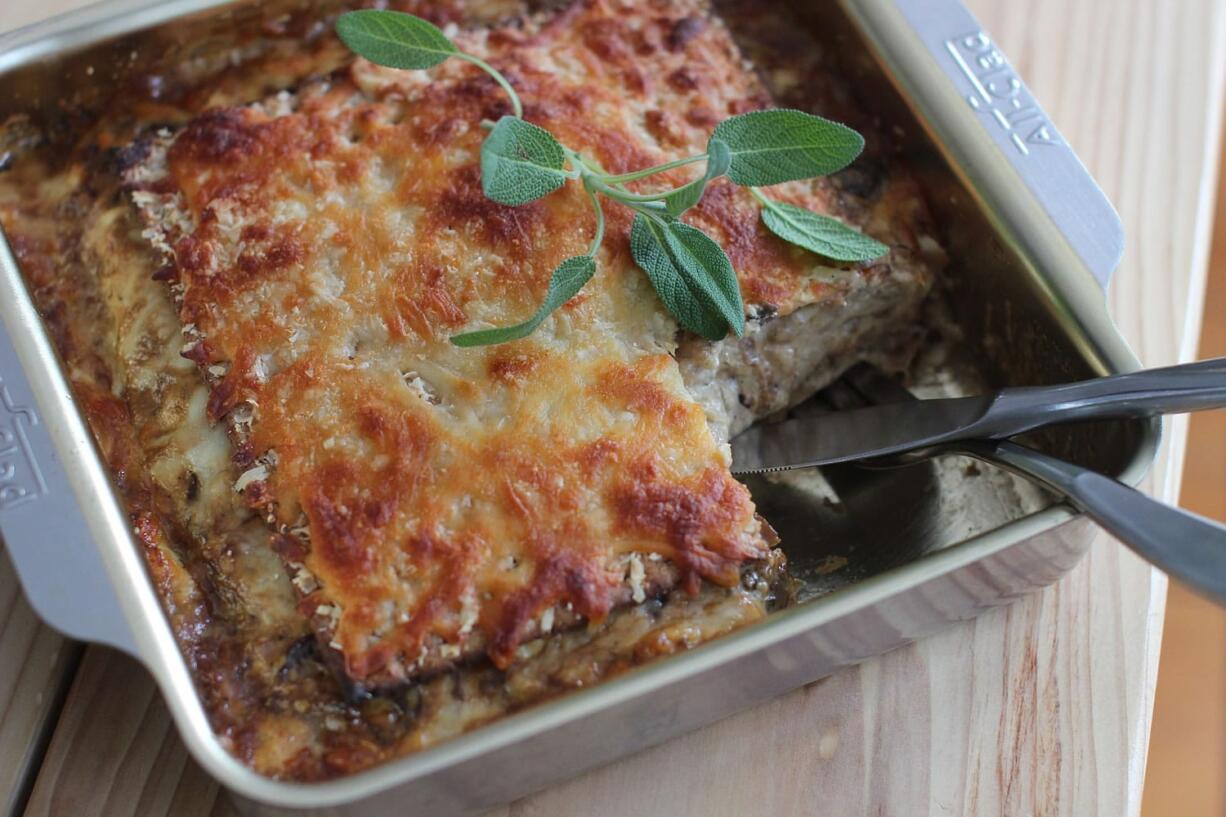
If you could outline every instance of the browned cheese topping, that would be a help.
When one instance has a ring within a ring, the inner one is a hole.
[[[530,339],[504,346],[461,350],[447,340],[455,332],[514,321],[532,312],[558,262],[583,252],[595,222],[578,184],[519,208],[486,200],[479,184],[480,123],[507,113],[505,97],[489,77],[458,61],[430,73],[389,71],[359,60],[334,77],[252,106],[212,110],[152,142],[128,175],[154,244],[163,247],[192,357],[213,383],[208,412],[236,427],[241,490],[279,529],[277,547],[299,580],[303,608],[353,680],[376,686],[398,682],[481,648],[505,667],[523,640],[565,617],[599,621],[617,604],[642,600],[649,558],[668,563],[651,574],[655,592],[678,580],[693,591],[701,580],[733,585],[743,564],[767,553],[747,492],[727,472],[728,459],[708,430],[703,410],[687,393],[671,354],[678,332],[629,256],[629,211],[614,207],[596,281]],[[523,26],[460,33],[460,45],[505,72],[525,101],[526,116],[617,173],[700,150],[715,123],[770,102],[723,27],[700,2],[660,4],[607,0],[583,3]],[[748,303],[785,313],[821,295],[823,284],[810,273],[816,261],[764,232],[749,194],[727,183],[714,186],[692,217],[727,246]],[[785,195],[824,210],[827,183],[792,184]]]

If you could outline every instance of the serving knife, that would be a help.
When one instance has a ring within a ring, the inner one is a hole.
[[[1112,478],[1007,440],[967,439],[955,434],[945,441],[909,448],[900,454],[875,456],[865,462],[872,467],[892,468],[947,454],[967,455],[1008,470],[1043,485],[1062,496],[1139,555],[1216,603],[1226,606],[1226,526],[1156,500]],[[861,364],[821,393],[822,402],[836,410],[823,418],[852,415],[887,405],[921,408],[925,401],[919,400],[894,379],[870,366]],[[1205,404],[1189,403],[1196,384],[1182,383],[1175,394],[1161,388],[1126,390],[1133,400],[1141,393],[1150,394],[1148,408],[1133,406],[1133,413],[1148,413],[1159,405],[1209,407]],[[1080,405],[1089,400],[1106,400],[1110,390],[1087,394],[1086,384],[1070,384],[1081,393]],[[1222,361],[1209,361],[1174,368],[1183,371],[1211,372]],[[1036,397],[1049,389],[1020,390]],[[1057,387],[1067,396],[1066,387]]]
[[[732,473],[746,474],[795,469],[905,454],[930,447],[974,440],[1001,440],[1045,426],[1084,420],[1137,417],[1226,407],[1226,357],[1175,366],[1134,372],[1052,386],[1007,388],[986,396],[913,400],[791,418],[775,424],[755,426],[732,439]]]

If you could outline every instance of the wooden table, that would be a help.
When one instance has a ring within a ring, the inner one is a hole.
[[[495,812],[500,815],[625,815],[628,792],[647,793],[653,813],[680,815],[1109,815],[1138,814],[1167,585],[1161,575],[1103,536],[1086,561],[1057,586],[706,729]],[[1198,335],[1218,151],[1226,46],[1226,0],[968,0],[1120,210],[1128,236],[1127,254],[1109,295],[1115,317],[1146,364],[1190,359]],[[153,683],[135,662],[108,650],[69,643],[39,624],[22,599],[10,567],[0,562],[0,793],[8,813],[81,816],[233,815],[233,808],[185,753]],[[1167,500],[1177,497],[1186,425],[1171,422],[1150,486]],[[84,4],[81,0],[4,0],[0,28],[5,29]]]

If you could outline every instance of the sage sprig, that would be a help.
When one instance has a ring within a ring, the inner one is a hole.
[[[377,64],[398,69],[429,69],[452,57],[470,62],[491,76],[510,97],[513,113],[494,122],[480,152],[482,187],[488,199],[514,207],[542,198],[576,179],[584,185],[597,215],[596,233],[587,254],[566,259],[553,271],[544,301],[530,319],[515,325],[453,335],[453,344],[468,347],[510,342],[530,335],[556,310],[576,295],[596,272],[596,257],[604,238],[603,198],[636,211],[631,237],[631,253],[671,315],[686,329],[710,340],[745,332],[744,307],[732,262],[717,242],[701,230],[678,219],[699,203],[708,184],[721,177],[749,189],[762,206],[761,217],[768,230],[794,245],[836,261],[862,262],[884,255],[889,248],[836,219],[767,197],[757,188],[836,173],[851,163],[865,147],[863,137],[846,126],[805,112],[783,109],[756,111],[729,118],[714,128],[705,153],[622,174],[608,174],[595,160],[563,146],[551,132],[523,119],[523,104],[508,79],[482,59],[461,51],[438,27],[414,15],[380,10],[347,12],[337,20],[337,34],[352,51]],[[701,162],[704,173],[684,185],[655,193],[634,193],[626,187],[628,183]]]
[[[763,204],[762,217],[764,223],[774,234],[787,241],[822,256],[835,260],[849,262],[861,262],[878,258],[889,251],[887,246],[835,219],[788,203],[772,200],[766,197],[756,188],[751,188],[753,194]]]
[[[714,130],[711,138],[723,141],[729,147],[730,157],[729,178],[740,186],[764,186],[827,175],[843,169],[863,151],[864,140],[857,132],[838,123],[804,112],[786,109],[773,109],[750,112],[721,122]]]
[[[398,69],[425,69],[433,67],[454,56],[476,65],[492,77],[509,96],[516,117],[522,117],[523,111],[522,103],[510,82],[499,72],[480,58],[460,51],[438,27],[423,19],[410,14],[380,10],[359,10],[343,14],[337,21],[336,28],[339,37],[354,52],[377,64]]]
[[[700,230],[670,217],[641,213],[636,216],[631,232],[631,250],[635,261],[646,274],[662,300],[683,327],[706,338],[717,340],[725,336],[729,326],[738,337],[744,332],[744,310],[735,273],[728,257],[716,242]]]
[[[575,296],[594,275],[596,270],[595,258],[586,255],[567,258],[553,271],[545,299],[534,315],[524,322],[511,326],[476,331],[453,336],[451,340],[456,346],[469,347],[503,343],[527,337],[553,312]]]
[[[667,212],[674,217],[679,217],[686,211],[699,203],[707,185],[712,181],[728,173],[731,166],[732,156],[729,146],[719,138],[712,138],[709,142],[706,157],[706,171],[701,177],[667,195],[664,200]]]
[[[565,168],[566,156],[564,149],[548,131],[517,117],[507,116],[498,121],[482,145],[480,162],[483,191],[487,197],[502,204],[516,206],[536,200],[556,190],[575,176]]]

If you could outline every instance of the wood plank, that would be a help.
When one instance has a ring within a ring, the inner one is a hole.
[[[137,662],[117,652],[101,647],[90,647],[70,691],[54,737],[33,790],[25,814],[40,817],[57,817],[69,814],[79,817],[109,817],[113,815],[173,815],[177,817],[207,817],[212,816],[219,786],[191,760],[173,728],[168,711],[151,677]]]
[[[0,814],[12,814],[21,807],[51,733],[73,670],[79,659],[82,646],[64,638],[41,623],[22,595],[19,582],[8,557],[0,548]]]
[[[624,814],[627,791],[652,792],[652,811],[682,815],[763,813],[902,814],[1136,814],[1139,808],[1165,584],[1159,575],[1112,543],[1103,540],[1081,566],[1055,588],[753,710],[497,812],[506,815]],[[1197,326],[1204,265],[1222,96],[1223,3],[1219,0],[1187,0],[1176,5],[1147,0],[1031,1],[969,0],[1123,213],[1130,250],[1110,295],[1113,313],[1144,359],[1153,365],[1189,356]],[[224,807],[178,746],[164,709],[144,674],[123,657],[92,648],[72,692],[32,800],[30,814],[167,814],[181,804],[193,815]],[[1161,496],[1176,497],[1184,428],[1172,423],[1154,481]],[[45,13],[66,0],[43,0],[37,9]],[[128,704],[115,704],[119,688]]]
[[[1170,587],[1156,698],[1150,760],[1146,773],[1142,817],[1164,817],[1168,815],[1226,815],[1226,610],[1194,594],[1176,581]],[[1221,496],[1226,494],[1226,478],[1214,482]],[[1218,519],[1226,519],[1225,503],[1219,502]],[[1194,430],[1191,440],[1199,442]]]
[[[1147,769],[1142,814],[1148,817],[1162,817],[1169,814],[1226,815],[1226,610],[1196,596],[1178,583],[1172,583],[1168,602],[1156,696],[1150,761]],[[1189,443],[1181,502],[1192,511],[1226,521],[1226,412],[1199,413],[1190,419]],[[1226,356],[1226,277],[1226,174],[1219,181],[1208,288],[1199,356],[1203,358]]]

